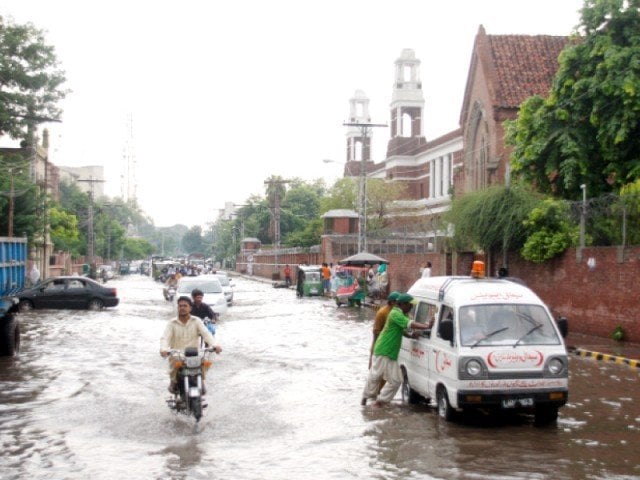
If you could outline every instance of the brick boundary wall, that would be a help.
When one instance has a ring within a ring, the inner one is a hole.
[[[640,270],[640,247],[630,247],[623,250],[618,247],[593,247],[582,249],[582,259],[578,262],[576,248],[570,249],[563,255],[543,264],[528,262],[514,254],[509,256],[509,275],[523,280],[550,308],[555,317],[564,316],[569,320],[570,331],[609,338],[618,325],[622,327],[627,341],[640,343],[640,296],[636,283]],[[420,275],[420,268],[424,266],[427,260],[432,262],[432,275],[468,275],[475,256],[471,253],[453,255],[430,253],[426,254],[392,254],[383,256],[389,262],[388,271],[391,290],[406,291]],[[317,264],[324,262],[336,264],[340,259],[325,256],[321,253],[278,254],[279,274],[282,279],[282,269],[287,262],[292,268],[300,263]],[[276,271],[274,252],[254,255],[253,274],[271,279]],[[591,270],[587,264],[589,258],[595,259],[595,267]],[[493,262],[491,271],[497,271],[501,260]]]

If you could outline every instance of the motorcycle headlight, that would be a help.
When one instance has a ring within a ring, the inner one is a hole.
[[[199,356],[194,356],[196,357],[186,357],[185,359],[185,363],[188,368],[196,368],[200,366],[201,364],[201,360]]]

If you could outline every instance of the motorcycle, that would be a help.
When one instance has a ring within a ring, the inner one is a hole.
[[[177,390],[173,397],[167,400],[168,407],[175,411],[188,415],[193,415],[197,423],[202,416],[203,410],[206,406],[204,399],[203,368],[207,368],[211,366],[212,362],[209,358],[210,353],[216,350],[213,348],[207,348],[200,350],[194,347],[189,347],[182,351],[173,349],[169,352],[177,369]]]
[[[163,291],[165,299],[170,302],[173,302],[174,299],[176,294],[176,287],[174,286],[168,286],[170,287],[166,287]]]

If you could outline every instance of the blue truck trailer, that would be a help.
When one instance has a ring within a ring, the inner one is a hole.
[[[17,294],[24,288],[27,264],[27,238],[0,237],[0,356],[10,356],[18,353],[20,342],[20,328],[17,316]]]

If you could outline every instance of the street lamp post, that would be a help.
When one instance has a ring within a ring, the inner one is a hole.
[[[359,222],[358,251],[359,253],[367,250],[367,235],[366,230],[367,226],[366,207],[366,156],[364,152],[367,147],[370,153],[370,146],[367,146],[367,139],[372,128],[375,127],[387,127],[386,124],[363,123],[355,122],[357,123],[345,122],[344,126],[356,127],[360,129],[363,145],[363,149],[360,161],[359,184]]]

